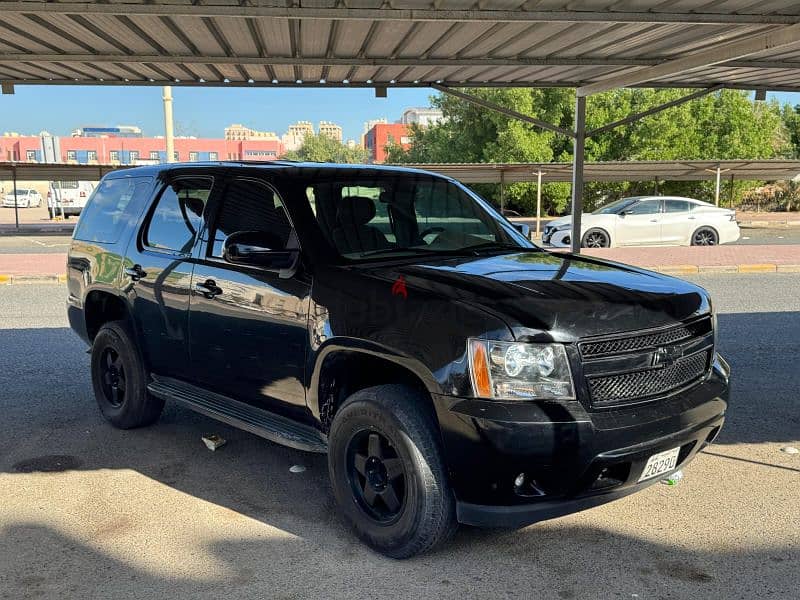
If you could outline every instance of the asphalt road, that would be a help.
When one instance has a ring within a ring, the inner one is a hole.
[[[676,487],[658,485],[612,504],[517,531],[462,530],[448,548],[404,563],[377,556],[356,542],[337,514],[328,487],[325,458],[286,449],[171,405],[156,426],[134,431],[115,431],[100,418],[90,390],[86,349],[66,326],[62,287],[0,286],[0,415],[0,598],[214,598],[535,598],[539,599],[602,598],[796,598],[800,583],[800,502],[800,456],[780,452],[785,445],[800,446],[800,416],[796,408],[800,380],[800,275],[777,274],[694,277],[712,293],[719,315],[721,350],[733,365],[735,385],[728,421],[718,443],[703,452],[686,470],[684,480]],[[199,437],[212,431],[229,441],[217,452],[206,451]],[[308,469],[299,475],[288,472],[295,463]]]

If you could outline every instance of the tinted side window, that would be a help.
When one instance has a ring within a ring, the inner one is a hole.
[[[181,178],[168,185],[162,190],[152,214],[144,236],[144,244],[152,248],[182,252],[190,252],[202,223],[202,217],[212,186],[212,178]]]
[[[690,210],[689,202],[678,200],[665,200],[665,212],[670,213],[681,212],[685,212]]]
[[[215,222],[210,255],[221,259],[225,240],[230,234],[240,231],[268,231],[278,236],[284,249],[287,245],[292,229],[282,202],[276,193],[266,184],[251,179],[234,179],[225,188]]]
[[[659,212],[660,208],[660,200],[646,200],[637,203],[625,211],[628,214],[638,215],[647,214],[655,214]]]
[[[140,212],[137,208],[143,200],[150,187],[151,178],[141,177],[137,178],[108,179],[101,182],[83,210],[74,235],[75,239],[94,242],[111,243],[117,242],[123,230],[128,226],[132,227]]]

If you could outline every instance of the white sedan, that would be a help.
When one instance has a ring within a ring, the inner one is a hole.
[[[5,195],[3,199],[3,207],[12,207],[16,206],[21,208],[36,207],[40,206],[42,202],[42,197],[40,193],[34,189],[17,188],[16,193],[16,197],[13,191]]]
[[[643,196],[620,199],[581,217],[581,247],[610,247],[644,245],[686,245],[708,246],[733,242],[739,239],[740,231],[735,216],[735,211],[717,207],[708,203],[688,198],[676,197]],[[557,247],[570,247],[571,217],[567,216],[549,222],[544,229],[542,242]]]

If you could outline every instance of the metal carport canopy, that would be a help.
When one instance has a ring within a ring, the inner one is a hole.
[[[716,178],[717,168],[728,179],[778,181],[800,177],[800,160],[688,160],[684,161],[628,161],[586,162],[584,168],[585,181],[604,182],[627,181],[689,181],[712,180]],[[537,173],[542,172],[542,182],[570,182],[572,174],[573,163],[430,163],[428,164],[404,165],[436,172],[453,178],[465,183],[512,183],[537,181]]]
[[[434,0],[287,0],[283,1],[233,0],[112,0],[97,2],[23,0],[0,2],[0,80],[11,83],[84,84],[307,86],[423,86],[438,82],[450,86],[576,86],[581,94],[621,86],[704,87],[715,84],[744,89],[800,90],[800,4],[794,0],[629,0],[589,0],[581,3],[562,0]]]

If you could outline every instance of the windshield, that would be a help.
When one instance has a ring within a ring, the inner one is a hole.
[[[595,210],[592,214],[617,214],[640,199],[639,197],[632,197],[630,198],[625,198],[617,200],[609,204]]]
[[[353,261],[372,256],[390,257],[432,253],[455,254],[510,248],[514,250],[535,248],[507,222],[491,214],[480,202],[464,189],[450,181],[425,175],[405,174],[363,178],[358,176],[310,184],[306,190],[306,195],[324,235],[339,254]]]

